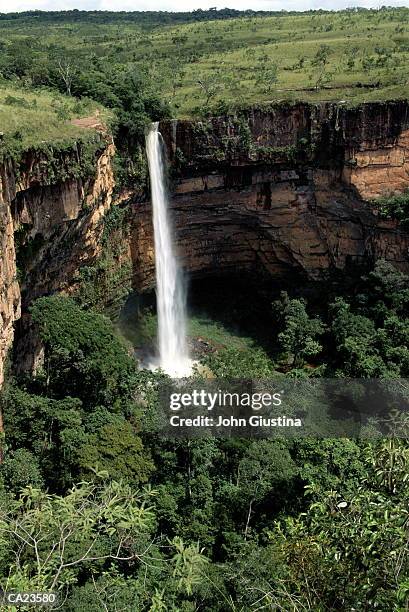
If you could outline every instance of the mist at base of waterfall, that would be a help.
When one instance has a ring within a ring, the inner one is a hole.
[[[161,370],[172,378],[187,378],[192,375],[194,366],[197,364],[197,361],[188,358],[184,361],[178,360],[178,364],[165,363],[158,358],[152,357],[148,357],[144,360],[140,360],[139,365],[140,369],[146,369],[152,371],[156,371]]]

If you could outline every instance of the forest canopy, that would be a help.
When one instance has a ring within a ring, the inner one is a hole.
[[[10,378],[1,397],[6,440],[0,474],[0,534],[3,544],[0,570],[13,589],[57,591],[67,610],[117,609],[160,610],[250,610],[254,608],[291,610],[305,607],[316,610],[357,609],[403,610],[408,597],[407,556],[408,449],[406,441],[393,436],[373,441],[341,438],[171,440],[159,436],[156,428],[157,392],[165,374],[139,370],[109,319],[96,311],[82,308],[80,298],[53,296],[36,299],[30,311],[45,348],[42,366],[33,377]],[[409,360],[407,355],[409,278],[381,261],[373,271],[359,279],[351,292],[329,296],[325,306],[283,292],[272,302],[270,313],[276,351],[248,346],[221,349],[202,360],[217,376],[268,376],[284,368],[288,376],[374,376],[407,376]]]

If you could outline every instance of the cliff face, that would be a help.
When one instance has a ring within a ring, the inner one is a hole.
[[[71,290],[75,273],[81,266],[91,263],[100,253],[101,246],[99,240],[102,229],[102,219],[111,205],[114,179],[111,161],[114,153],[114,146],[112,142],[101,141],[101,145],[96,150],[89,176],[83,177],[70,177],[47,184],[34,182],[17,193],[11,204],[12,215],[15,229],[18,235],[17,261],[21,260],[22,274],[21,286],[23,307],[40,295],[60,290]],[[77,163],[81,166],[81,158]]]
[[[343,181],[353,186],[362,198],[373,199],[394,192],[401,192],[407,189],[409,180],[409,130],[404,128],[392,144],[379,146],[378,148],[363,148],[353,152],[354,166],[346,165],[344,171]]]
[[[13,339],[13,323],[20,315],[20,291],[16,276],[16,263],[14,243],[14,230],[10,207],[10,202],[14,194],[14,182],[9,180],[12,175],[10,164],[4,164],[0,169],[0,388],[4,378],[4,365],[8,351]]]
[[[408,271],[409,236],[392,220],[380,220],[375,206],[367,200],[409,188],[409,106],[405,101],[382,104],[368,104],[356,109],[330,105],[282,105],[266,110],[254,110],[235,117],[214,118],[204,122],[163,122],[160,127],[166,143],[173,176],[171,191],[179,251],[184,266],[192,275],[221,274],[243,270],[277,276],[295,271],[303,274],[306,279],[327,279],[334,270],[346,271],[349,266],[383,258]],[[132,247],[136,288],[145,289],[154,284],[154,255],[149,203],[134,206]]]
[[[332,105],[283,105],[200,122],[183,121],[165,122],[160,125],[168,153],[171,173],[170,192],[175,221],[177,246],[184,266],[192,276],[217,275],[245,272],[277,278],[296,272],[307,281],[331,279],[334,272],[348,273],[349,268],[382,258],[409,272],[409,237],[394,220],[381,220],[372,199],[385,194],[402,191],[409,187],[409,105],[402,101],[382,104],[368,104],[354,110]],[[81,266],[93,264],[100,254],[103,219],[111,204],[114,181],[111,162],[115,147],[106,136],[99,135],[91,148],[85,149],[78,145],[59,152],[29,152],[17,163],[7,160],[0,165],[0,386],[3,380],[5,357],[13,339],[13,325],[20,317],[18,359],[23,368],[33,368],[40,357],[40,347],[31,341],[26,322],[28,306],[37,296],[61,290],[71,293],[76,285],[77,272]],[[120,236],[121,255],[111,258],[113,268],[122,266],[128,279],[132,273],[134,287],[138,292],[153,288],[155,282],[153,234],[150,201],[140,201],[140,193],[131,198],[126,229]]]
[[[0,274],[0,387],[3,381],[5,356],[13,340],[13,326],[34,298],[40,295],[60,290],[70,290],[77,270],[86,263],[92,262],[98,255],[100,250],[99,236],[102,230],[101,219],[110,207],[114,182],[111,161],[114,150],[113,142],[103,136],[96,136],[96,142],[85,150],[78,145],[59,153],[48,154],[29,151],[18,163],[7,160],[0,165],[0,245],[1,251]],[[35,361],[35,347],[31,347],[29,359]]]

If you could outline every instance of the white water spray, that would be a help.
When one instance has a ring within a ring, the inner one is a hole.
[[[191,368],[191,362],[188,355],[186,336],[186,302],[182,275],[174,253],[172,239],[173,229],[168,209],[168,201],[165,183],[165,168],[162,137],[158,129],[158,123],[153,123],[146,139],[146,146],[150,177],[154,233],[156,280],[158,328],[159,361],[154,366],[162,368],[165,372],[174,377],[190,376]]]

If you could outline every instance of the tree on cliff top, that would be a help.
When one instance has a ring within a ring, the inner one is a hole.
[[[202,91],[205,97],[205,105],[207,108],[210,102],[222,89],[222,85],[217,75],[204,75],[196,81]]]

